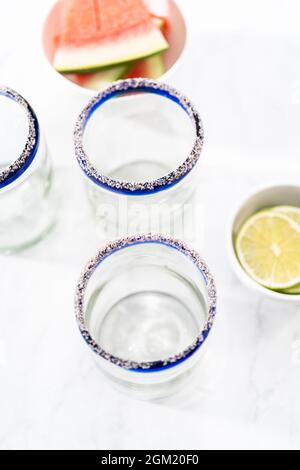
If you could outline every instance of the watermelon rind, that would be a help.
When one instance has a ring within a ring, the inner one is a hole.
[[[162,31],[166,23],[165,19],[160,17],[154,17],[154,15],[151,19],[154,24],[158,29]]]
[[[162,54],[160,54],[149,58],[144,60],[148,63],[147,64],[146,78],[155,79],[159,78],[160,77],[165,73],[166,69],[164,61]]]
[[[124,78],[128,72],[130,66],[127,64],[117,66],[94,73],[88,78],[84,84],[84,87],[92,90],[99,91],[101,90],[115,81]]]
[[[166,72],[166,68],[164,60],[163,54],[157,54],[157,55],[141,60],[134,64],[134,65],[128,74],[128,78],[144,78],[155,79],[159,78]]]
[[[75,47],[59,46],[54,57],[53,66],[58,72],[65,73],[79,73],[96,71],[109,67],[135,61],[143,58],[152,56],[167,50],[169,46],[161,31],[153,25],[146,32],[140,29],[138,34],[133,31],[125,36],[121,36],[117,39],[111,40],[107,40],[101,44],[89,44],[82,46]]]

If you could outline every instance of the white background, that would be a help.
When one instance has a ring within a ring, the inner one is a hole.
[[[300,65],[299,1],[285,0],[181,0],[190,28],[189,47],[181,67],[171,81],[190,96],[199,109],[205,125],[206,137],[198,196],[205,210],[198,214],[204,233],[204,240],[196,242],[216,276],[219,293],[218,318],[208,354],[195,387],[182,395],[158,404],[137,402],[115,392],[97,370],[77,331],[73,310],[73,294],[79,271],[98,245],[89,223],[80,176],[72,151],[72,131],[75,119],[85,101],[54,75],[42,61],[38,50],[41,22],[49,0],[0,0],[0,82],[16,89],[32,103],[44,128],[62,191],[61,219],[55,231],[40,245],[17,257],[1,257],[0,308],[0,449],[55,449],[181,449],[300,448],[300,307],[282,304],[259,297],[243,287],[231,272],[226,253],[226,225],[233,206],[253,187],[275,181],[299,181]]]

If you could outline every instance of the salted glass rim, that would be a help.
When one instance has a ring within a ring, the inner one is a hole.
[[[0,189],[5,187],[17,180],[27,169],[32,163],[35,158],[39,146],[40,136],[39,123],[35,113],[28,102],[16,91],[8,87],[0,85],[0,95],[12,100],[23,108],[26,114],[28,122],[28,133],[24,148],[19,156],[5,168],[0,173]]]
[[[89,261],[81,275],[76,289],[75,302],[75,313],[80,332],[83,338],[90,348],[99,356],[111,363],[121,368],[135,372],[156,372],[168,369],[178,365],[193,355],[203,344],[206,340],[212,328],[216,313],[216,288],[214,279],[206,263],[197,252],[189,248],[184,242],[158,234],[148,234],[130,236],[110,242],[101,249],[94,258]],[[207,308],[208,312],[207,319],[203,328],[195,339],[184,351],[180,352],[173,356],[158,361],[140,362],[127,360],[117,357],[106,351],[93,339],[90,333],[85,316],[85,307],[84,302],[86,289],[93,274],[103,261],[113,254],[126,248],[144,244],[162,244],[171,249],[175,249],[187,257],[198,269],[205,283],[207,291]]]
[[[79,116],[76,123],[74,133],[74,145],[76,158],[81,168],[88,178],[101,187],[107,190],[121,194],[136,196],[146,195],[156,193],[168,189],[177,184],[188,175],[198,162],[203,147],[204,135],[203,125],[200,115],[190,100],[179,91],[168,84],[147,79],[133,79],[119,80],[106,88],[94,96],[88,103]],[[83,143],[85,128],[94,112],[106,102],[113,98],[123,96],[131,92],[136,93],[147,93],[159,95],[174,102],[184,110],[191,120],[195,127],[195,141],[192,149],[185,161],[172,171],[164,176],[154,180],[143,182],[134,182],[115,179],[111,178],[97,170],[90,160],[84,148]]]

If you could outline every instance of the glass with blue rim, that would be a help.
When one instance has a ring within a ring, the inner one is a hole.
[[[174,234],[159,222],[168,218],[170,227],[177,216],[182,214],[185,204],[192,202],[197,183],[199,160],[203,144],[203,126],[199,113],[189,99],[170,85],[147,79],[128,79],[116,82],[92,98],[80,114],[75,127],[74,138],[76,158],[83,172],[89,199],[94,210],[99,227],[110,235],[121,236],[127,234],[152,231]]]
[[[213,277],[204,260],[192,249],[184,243],[173,238],[158,234],[139,234],[121,238],[104,246],[93,259],[88,262],[78,282],[75,299],[75,313],[81,335],[89,347],[102,371],[118,389],[139,399],[152,400],[168,397],[188,386],[206,350],[216,313],[216,289]]]
[[[45,143],[36,114],[26,100],[15,91],[7,87],[0,86],[0,118],[1,122],[0,131],[1,146],[0,163],[0,252],[8,254],[21,250],[32,245],[44,237],[53,225],[55,220],[55,198],[52,189],[52,170]]]

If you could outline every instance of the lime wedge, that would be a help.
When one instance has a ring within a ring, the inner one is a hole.
[[[248,219],[241,228],[236,239],[236,252],[240,262],[245,271],[258,283],[270,289],[277,290],[283,290],[291,288],[300,283],[300,226],[284,214],[274,211],[274,209],[269,209],[257,213]]]

